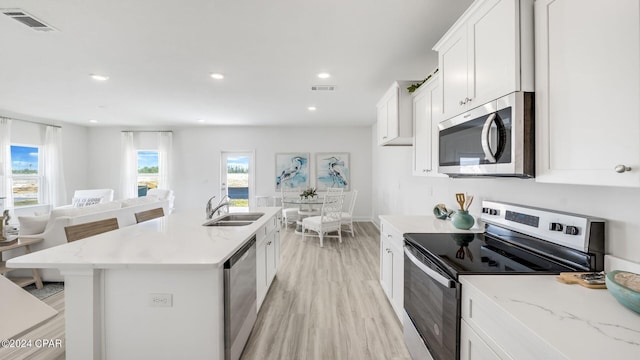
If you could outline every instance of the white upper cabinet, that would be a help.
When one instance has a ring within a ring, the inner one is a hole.
[[[533,91],[533,0],[476,0],[444,36],[433,48],[438,52],[441,76],[440,83],[442,94],[441,107],[443,121],[466,111],[516,91]]]
[[[413,169],[412,171],[414,176],[433,176],[438,175],[438,128],[437,128],[440,105],[441,94],[438,81],[439,75],[435,74],[431,79],[416,90],[413,96],[414,140],[413,141]]]
[[[636,0],[620,0],[604,3],[598,0],[537,0],[535,6],[536,26],[536,181],[575,184],[626,186],[639,187],[640,182],[640,2]]]
[[[378,145],[412,145],[413,138],[412,133],[412,99],[411,94],[406,90],[409,85],[420,81],[395,81],[382,98],[377,105],[377,119]]]

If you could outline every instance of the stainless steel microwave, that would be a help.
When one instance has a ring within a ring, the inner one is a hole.
[[[534,94],[530,92],[515,92],[440,123],[439,128],[439,172],[455,177],[466,176],[485,176],[530,178],[535,177]]]

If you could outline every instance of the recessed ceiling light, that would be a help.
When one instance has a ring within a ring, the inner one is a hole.
[[[224,79],[224,75],[219,73],[212,73],[210,76],[214,79],[219,80]]]
[[[314,106],[309,106],[307,109],[310,111],[315,111],[318,109]]]
[[[105,81],[109,79],[109,76],[102,75],[96,74],[90,74],[90,77],[95,80],[100,81]]]
[[[331,75],[328,73],[325,72],[317,74],[317,77],[321,79],[326,79],[330,77]]]
[[[205,123],[205,120],[203,119],[198,119],[198,121],[197,119],[198,123]]]
[[[99,121],[94,119],[90,119],[89,122],[92,123],[98,123]]]

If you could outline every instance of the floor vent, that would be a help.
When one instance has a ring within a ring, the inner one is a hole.
[[[19,9],[1,9],[2,13],[9,17],[10,17],[29,27],[34,30],[46,32],[51,31],[56,31],[56,29],[47,24],[24,11]]]
[[[336,86],[334,85],[313,85],[311,88],[312,91],[335,91]]]

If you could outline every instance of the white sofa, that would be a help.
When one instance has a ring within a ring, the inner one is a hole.
[[[161,200],[155,197],[150,196],[109,202],[77,208],[66,206],[53,209],[50,214],[31,217],[30,219],[19,217],[20,223],[20,238],[44,238],[42,242],[30,246],[33,252],[67,243],[64,227],[116,217],[120,228],[136,224],[135,214],[142,211],[162,207],[165,214],[169,214],[169,201],[165,199]],[[41,269],[40,273],[43,281],[64,281],[58,270],[51,269]],[[28,221],[40,222],[47,221],[42,233],[33,233],[33,227]],[[5,252],[5,260],[23,254],[23,251]],[[11,276],[30,276],[23,270],[15,270],[10,273]]]

